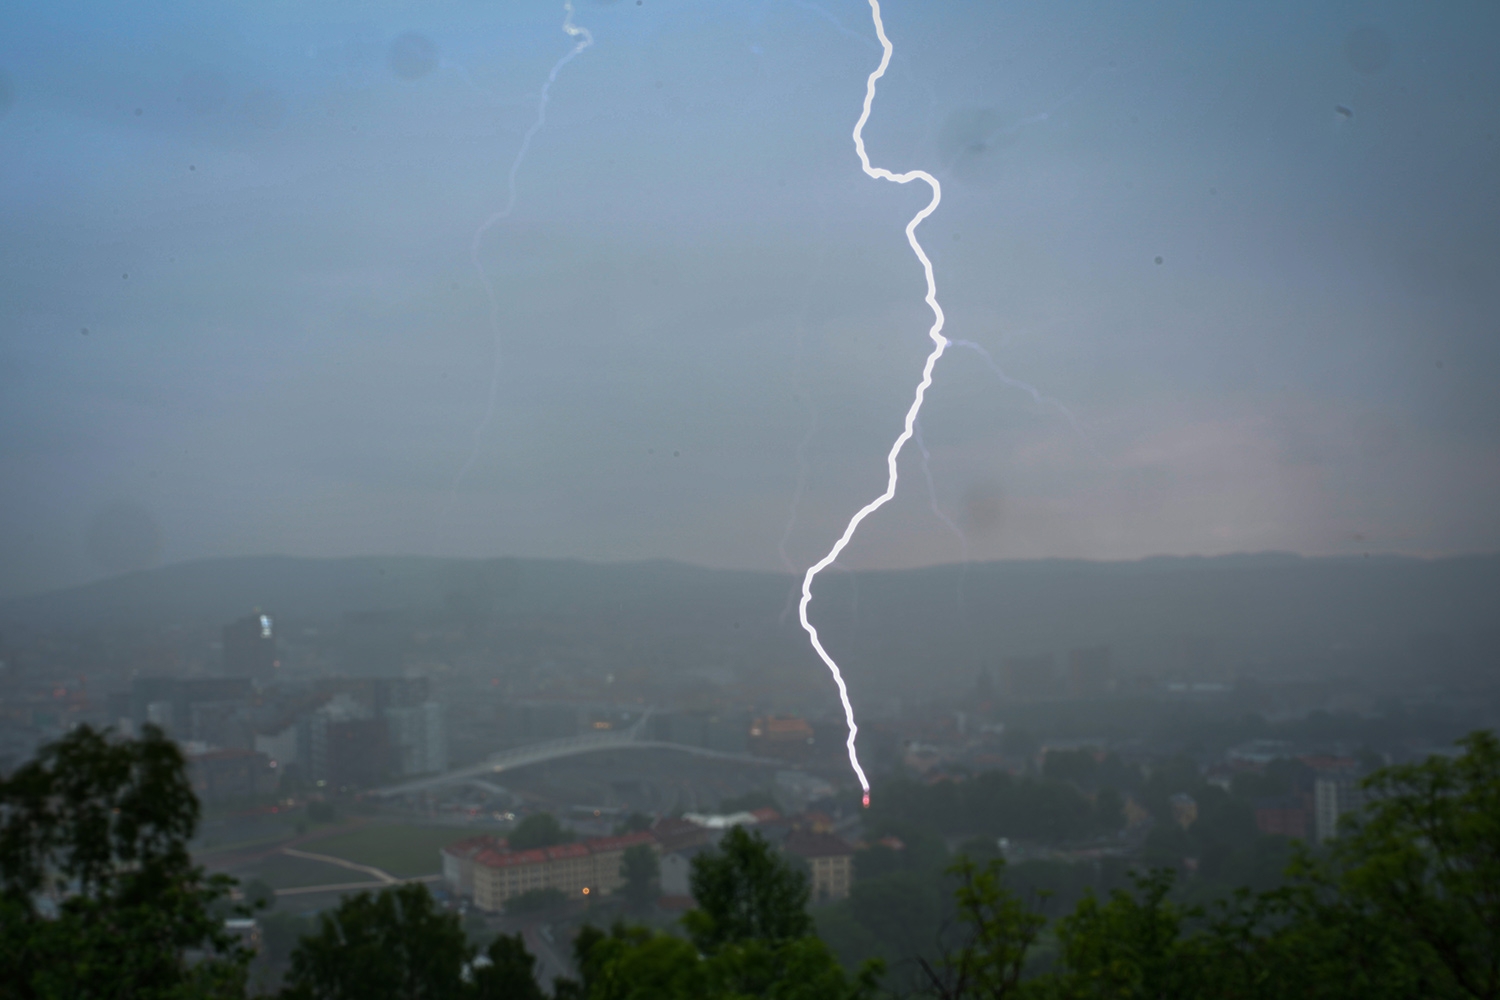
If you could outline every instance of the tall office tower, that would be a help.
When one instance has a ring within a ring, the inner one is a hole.
[[[266,682],[274,677],[278,664],[272,617],[258,610],[254,613],[224,626],[222,630],[224,673],[230,676],[247,677]]]

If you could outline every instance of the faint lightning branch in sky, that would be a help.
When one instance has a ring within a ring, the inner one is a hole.
[[[928,490],[930,507],[934,515],[958,538],[960,546],[960,556],[964,567],[959,576],[956,588],[956,596],[960,613],[963,614],[965,609],[965,587],[968,573],[969,553],[968,538],[962,530],[943,509],[938,499],[936,486],[930,463],[931,457],[923,439],[921,423],[919,418],[914,424],[914,442],[917,446],[920,458],[920,462]]]
[[[968,545],[967,538],[961,529],[943,510],[939,503],[935,483],[930,466],[930,454],[923,439],[920,420],[914,421],[914,442],[918,448],[922,468],[928,489],[930,505],[933,514],[958,538],[961,548],[961,555],[964,561],[968,561]]]
[[[510,167],[507,180],[507,197],[504,207],[490,216],[478,227],[471,241],[471,262],[486,292],[493,343],[491,376],[483,413],[473,432],[469,455],[456,476],[443,512],[445,516],[456,501],[459,489],[477,461],[485,435],[493,419],[497,400],[502,357],[499,315],[500,304],[493,285],[479,257],[484,237],[489,231],[512,215],[517,203],[517,177],[535,136],[544,127],[551,88],[563,68],[594,42],[588,29],[573,24],[574,7],[571,0],[565,0],[563,30],[573,42],[572,46],[552,67],[541,89],[536,108],[536,117],[526,132]]]
[[[858,728],[844,679],[836,662],[823,647],[817,631],[808,618],[812,584],[819,573],[833,563],[848,544],[862,521],[894,497],[898,481],[898,456],[905,443],[911,438],[927,389],[931,386],[934,368],[949,342],[942,334],[944,314],[937,300],[933,265],[915,236],[916,229],[941,203],[941,185],[931,174],[918,170],[898,174],[871,165],[861,133],[869,118],[878,80],[884,75],[892,58],[893,47],[884,30],[879,0],[869,0],[874,26],[882,48],[882,57],[878,66],[869,76],[861,113],[853,131],[853,141],[864,172],[872,178],[903,184],[919,179],[931,187],[932,199],[907,224],[905,231],[909,243],[923,267],[926,283],[925,300],[934,313],[934,321],[929,333],[934,345],[926,359],[913,401],[906,414],[902,433],[896,439],[887,456],[888,481],[885,492],[856,512],[830,551],[808,569],[804,577],[799,608],[800,623],[809,635],[812,646],[829,670],[836,684],[848,727],[847,748],[850,762],[862,788],[864,805],[869,805],[870,784],[858,758],[856,747]]]
[[[1003,384],[1027,393],[1038,406],[1054,406],[1069,422],[1082,441],[1097,454],[1097,450],[1077,419],[1065,405],[1056,399],[1044,394],[1030,384],[1008,375],[1000,366],[988,350],[981,345],[971,341],[954,339],[949,342],[954,346],[970,349],[980,355],[991,370]]]

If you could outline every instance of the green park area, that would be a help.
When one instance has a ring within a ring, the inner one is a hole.
[[[355,829],[333,834],[326,837],[306,840],[297,845],[300,850],[339,858],[356,863],[376,867],[399,878],[408,878],[441,873],[440,848],[467,837],[466,831],[454,828],[393,823],[371,823]],[[342,870],[344,881],[361,879],[359,873]]]

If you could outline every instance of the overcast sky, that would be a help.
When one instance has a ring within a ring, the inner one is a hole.
[[[517,180],[513,214],[477,234],[507,202],[507,178],[550,70],[570,48],[561,3],[512,0],[203,3],[49,0],[8,6],[0,43],[0,594],[28,593],[158,563],[230,554],[668,557],[712,566],[801,569],[824,554],[854,510],[875,496],[929,344],[921,272],[901,233],[927,193],[861,174],[850,135],[878,48],[864,0],[582,0],[575,16],[595,42],[560,70]],[[875,164],[939,176],[943,205],[918,231],[934,262],[949,337],[977,344],[1041,400],[1003,380],[976,349],[950,347],[921,418],[931,488],[914,444],[903,453],[898,498],[866,523],[842,563],[865,568],[1013,557],[1121,558],[1244,551],[1457,553],[1500,550],[1500,55],[1495,4],[885,1],[885,24],[897,52],[865,133]]]

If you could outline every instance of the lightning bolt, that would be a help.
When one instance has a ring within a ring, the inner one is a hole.
[[[868,808],[870,797],[870,784],[858,758],[856,743],[858,728],[845,681],[836,662],[823,647],[817,631],[808,618],[813,583],[819,573],[833,563],[847,546],[863,520],[893,498],[898,484],[898,455],[911,437],[926,393],[932,383],[934,367],[950,342],[942,334],[945,318],[936,296],[936,288],[932,264],[915,235],[916,228],[937,209],[941,201],[941,187],[936,178],[924,171],[916,170],[899,174],[871,165],[861,133],[869,118],[878,80],[885,74],[893,54],[893,47],[884,30],[879,0],[869,0],[873,22],[883,53],[877,68],[869,75],[861,113],[853,131],[853,141],[864,173],[872,178],[904,185],[918,179],[927,184],[933,193],[930,202],[911,219],[905,229],[907,240],[923,267],[926,283],[925,300],[935,316],[928,335],[935,345],[926,359],[913,401],[906,414],[902,433],[896,439],[887,456],[888,481],[884,492],[859,510],[848,523],[843,533],[828,553],[805,572],[798,611],[800,623],[809,636],[812,646],[831,673],[838,691],[848,727],[847,747],[849,760],[863,791],[863,803]]]
[[[459,489],[477,461],[485,435],[493,419],[496,406],[502,357],[499,316],[500,304],[492,283],[480,260],[479,254],[485,234],[510,217],[517,205],[517,176],[536,135],[545,125],[551,87],[564,67],[593,43],[593,38],[588,29],[573,24],[574,8],[571,0],[564,0],[565,17],[562,28],[574,44],[552,67],[540,91],[534,121],[525,133],[508,173],[506,202],[503,208],[493,214],[478,227],[471,241],[471,261],[484,287],[490,308],[489,319],[494,343],[491,377],[484,410],[480,420],[474,428],[469,455],[456,476],[443,515],[448,512],[456,502]]]

